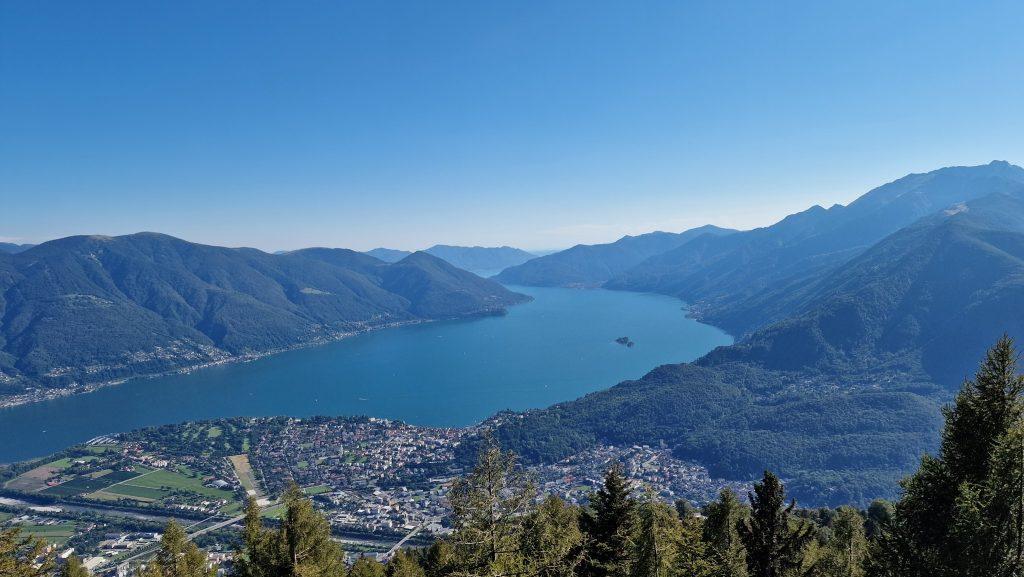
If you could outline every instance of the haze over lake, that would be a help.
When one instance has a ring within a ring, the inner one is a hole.
[[[0,437],[19,441],[0,445],[0,463],[44,455],[99,435],[154,425],[229,416],[310,415],[366,415],[390,418],[421,425],[458,426],[473,424],[503,409],[518,410],[548,406],[640,376],[660,364],[693,360],[715,347],[732,343],[731,337],[716,328],[686,318],[683,303],[667,296],[614,291],[511,287],[536,298],[533,302],[511,308],[506,316],[431,323],[372,332],[327,345],[291,351],[247,363],[218,366],[186,374],[135,380],[87,394],[0,410]],[[637,344],[627,348],[614,340],[625,335]]]

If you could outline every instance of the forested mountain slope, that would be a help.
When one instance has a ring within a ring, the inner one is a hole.
[[[726,236],[736,231],[708,225],[678,233],[654,232],[637,236],[626,236],[613,243],[596,245],[578,245],[569,249],[534,259],[519,266],[508,268],[495,277],[501,283],[530,286],[550,286],[593,287],[598,286],[652,256],[675,248],[701,236],[707,235],[713,237]]]
[[[817,207],[790,216],[771,226],[719,238],[706,236],[650,258],[610,280],[605,286],[616,289],[656,292],[677,296],[694,305],[699,317],[739,335],[786,317],[798,308],[805,286],[856,256],[885,237],[925,216],[961,203],[997,193],[1018,193],[1024,189],[1024,169],[1002,161],[996,161],[982,166],[945,168],[923,174],[913,174],[872,190],[847,206],[836,205],[828,209]]]
[[[501,417],[496,434],[505,444],[532,459],[554,460],[597,442],[668,444],[678,456],[704,463],[716,474],[737,479],[754,478],[764,467],[779,471],[805,503],[840,503],[896,494],[898,479],[913,468],[921,453],[936,448],[942,419],[939,407],[949,400],[957,385],[976,368],[977,359],[1005,332],[1024,335],[1024,191],[1009,189],[943,208],[890,235],[857,256],[813,278],[788,305],[795,312],[728,347],[720,347],[695,363],[660,367],[641,379],[543,410]]]
[[[495,247],[438,245],[422,250],[427,253],[442,259],[459,268],[474,272],[499,271],[505,268],[518,265],[533,259],[537,256],[521,249],[507,246]],[[364,253],[387,262],[396,262],[412,253],[407,251],[383,248],[376,248]]]
[[[233,249],[195,244],[164,235],[144,233],[121,237],[79,236],[52,241],[14,255],[0,255],[0,379],[6,392],[16,392],[27,386],[63,386],[73,382],[94,382],[200,364],[243,354],[258,353],[393,323],[494,313],[528,299],[422,252],[391,265],[365,255],[343,249],[308,249],[274,256],[254,249]]]

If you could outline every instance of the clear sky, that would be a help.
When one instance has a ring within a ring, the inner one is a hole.
[[[554,248],[654,230],[679,230],[706,223],[743,228],[762,225],[814,204],[846,203],[870,188],[910,172],[1001,159],[1024,163],[1024,2],[724,2],[466,1],[194,2],[4,0],[0,5],[0,238],[30,243],[72,234],[159,231],[201,242],[275,250],[319,246],[420,248],[438,243]]]

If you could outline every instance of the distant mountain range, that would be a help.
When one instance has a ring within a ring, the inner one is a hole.
[[[17,244],[4,242],[0,242],[0,253],[5,253],[12,254],[16,253],[21,252],[35,246],[31,244]]]
[[[235,249],[201,245],[160,234],[142,233],[120,237],[78,236],[51,241],[15,254],[0,253],[0,394],[18,394],[32,388],[60,388],[182,368],[334,338],[347,333],[407,322],[500,313],[509,306],[529,299],[421,251],[392,264],[360,253],[342,249],[307,249],[276,255],[245,248]]]
[[[457,267],[479,274],[492,274],[509,267],[515,266],[536,258],[534,254],[515,248],[507,246],[497,247],[468,247],[444,245],[435,245],[422,251],[444,260]],[[396,262],[412,253],[407,251],[384,248],[376,248],[365,253],[386,262]]]
[[[737,231],[707,225],[678,233],[654,232],[637,236],[626,236],[613,243],[596,245],[577,245],[569,249],[540,257],[502,271],[494,278],[503,283],[530,286],[596,287],[629,270],[653,256],[672,250],[702,236],[717,237],[727,236]]]
[[[921,452],[935,448],[942,419],[939,409],[1000,334],[1024,335],[1024,169],[1002,161],[982,166],[948,168],[904,178],[871,191],[848,206],[816,207],[768,227],[729,235],[703,235],[635,266],[604,283],[609,288],[663,292],[694,302],[702,318],[743,335],[734,346],[720,347],[692,364],[661,367],[643,378],[573,401],[499,421],[498,438],[531,460],[554,460],[593,443],[667,443],[677,455],[707,464],[715,474],[733,478],[753,478],[769,467],[790,479],[793,493],[809,504],[855,502],[895,493],[900,476],[915,466]]]

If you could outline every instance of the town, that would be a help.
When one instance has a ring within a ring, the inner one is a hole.
[[[228,563],[237,541],[236,527],[246,500],[254,498],[271,524],[284,510],[276,500],[292,482],[301,487],[327,519],[350,555],[385,555],[396,543],[423,544],[449,532],[447,492],[452,479],[472,464],[459,462],[457,447],[481,428],[428,428],[377,418],[228,418],[226,419],[152,428],[122,434],[102,436],[48,458],[4,468],[0,526],[21,526],[24,531],[47,540],[60,555],[78,554],[94,572],[123,572],[154,550],[166,519],[179,519],[218,565]],[[572,503],[585,503],[609,466],[618,462],[639,490],[648,491],[669,502],[705,503],[726,485],[744,494],[746,485],[711,477],[704,467],[674,458],[666,447],[602,445],[552,464],[525,466],[542,495],[556,495]]]

